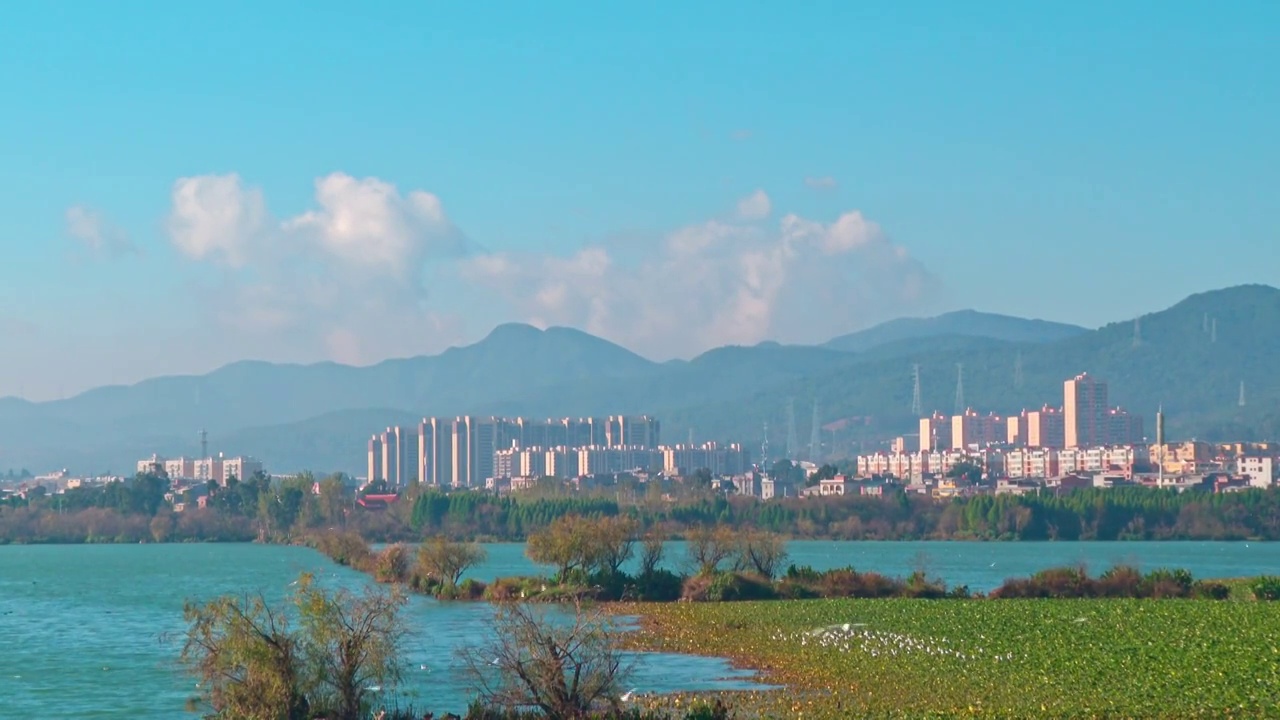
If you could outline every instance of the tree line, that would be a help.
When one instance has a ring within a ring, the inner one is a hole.
[[[291,541],[325,529],[351,531],[373,542],[415,541],[439,535],[455,540],[524,541],[563,516],[624,517],[669,538],[682,538],[701,528],[718,525],[762,530],[794,538],[849,540],[971,539],[976,540],[1194,540],[1280,539],[1280,489],[1251,489],[1233,493],[1164,490],[1139,487],[1047,491],[1026,495],[982,495],[943,501],[893,491],[881,497],[790,498],[767,501],[725,495],[709,488],[671,500],[644,496],[501,496],[475,491],[450,491],[412,486],[385,510],[362,508],[339,475],[319,479],[307,473],[279,480],[263,475],[206,486],[203,508],[193,493],[176,497],[164,475],[144,474],[103,486],[74,488],[58,494],[33,493],[26,498],[12,497],[0,504],[0,542]]]

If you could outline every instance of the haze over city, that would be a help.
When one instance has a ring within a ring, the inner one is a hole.
[[[1194,292],[1248,282],[1274,283],[1278,251],[1271,209],[1278,181],[1276,5],[1240,2],[1205,14],[1190,6],[1087,3],[1052,9],[1022,4],[817,4],[779,13],[762,4],[596,7],[559,3],[491,8],[383,3],[352,14],[347,6],[231,3],[208,8],[155,4],[126,13],[105,5],[11,7],[0,31],[0,87],[13,102],[0,121],[0,339],[0,394],[44,400],[163,374],[200,373],[239,359],[366,364],[476,341],[505,320],[581,328],[656,360],[693,355],[724,344],[816,343],[896,317],[970,308],[1092,326],[1161,309]]]

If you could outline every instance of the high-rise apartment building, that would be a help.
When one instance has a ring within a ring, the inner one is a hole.
[[[957,450],[964,450],[975,446],[980,447],[1004,442],[1008,427],[998,415],[981,415],[970,409],[962,414],[951,417],[950,448]]]
[[[385,474],[383,462],[382,439],[382,435],[378,434],[372,436],[368,442],[368,454],[366,474],[366,482],[372,482],[384,478]]]
[[[1025,446],[1027,443],[1027,411],[1023,410],[1020,415],[1012,416],[1008,417],[1006,421],[1006,441],[1008,445],[1015,447]]]
[[[1090,447],[1108,444],[1108,430],[1107,417],[1108,407],[1107,384],[1085,373],[1064,382],[1064,398],[1065,446],[1069,448],[1076,447]]]
[[[606,446],[611,447],[635,447],[649,449],[655,449],[660,443],[660,425],[657,419],[647,416],[611,416],[606,421]]]
[[[1131,445],[1145,443],[1145,438],[1143,420],[1141,416],[1132,414],[1121,408],[1113,408],[1108,410],[1106,415],[1107,437],[1107,444],[1116,445]]]
[[[468,416],[461,416],[454,419],[451,426],[451,465],[447,484],[456,487],[470,487],[472,454],[471,437],[472,418]]]
[[[936,413],[930,417],[921,419],[919,423],[919,443],[921,452],[932,452],[948,444],[951,436],[951,423],[950,418],[940,413]]]
[[[1026,412],[1026,446],[1032,447],[1062,449],[1065,445],[1065,420],[1064,413],[1056,408],[1045,406],[1039,410]]]

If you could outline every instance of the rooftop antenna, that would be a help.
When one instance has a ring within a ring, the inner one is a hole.
[[[963,414],[965,409],[963,383],[963,363],[956,363],[957,373],[957,381],[955,397],[955,415]]]
[[[922,416],[921,382],[920,375],[920,370],[921,366],[918,364],[912,364],[913,384],[912,409],[913,415],[918,418]]]
[[[1238,406],[1241,407],[1246,407],[1245,381],[1240,381],[1239,391]]]
[[[1023,384],[1023,365],[1021,352],[1020,350],[1015,354],[1014,371],[1014,387],[1020,389]]]
[[[809,451],[810,461],[816,463],[820,454],[821,443],[820,430],[820,421],[818,400],[815,398],[813,409],[813,414],[811,428],[811,434]]]
[[[788,398],[786,418],[787,425],[786,446],[786,455],[787,459],[794,459],[797,451],[798,441],[795,425],[794,402],[794,398]]]
[[[1134,318],[1134,332],[1132,346],[1135,348],[1139,347],[1143,344],[1141,332],[1141,318]]]
[[[204,459],[208,457],[207,444],[207,432],[205,429],[201,429],[198,434],[200,438],[201,448],[201,453],[200,458]]]

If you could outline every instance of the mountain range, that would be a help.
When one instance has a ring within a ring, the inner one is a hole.
[[[1061,405],[1062,381],[1085,370],[1109,382],[1112,401],[1151,419],[1163,404],[1170,436],[1265,440],[1280,436],[1280,382],[1271,364],[1280,347],[1280,289],[1254,284],[1197,294],[1167,309],[1094,329],[971,311],[890,322],[816,346],[762,344],[716,348],[695,358],[661,363],[579,330],[510,324],[497,327],[482,341],[435,355],[392,360],[363,368],[327,363],[301,365],[240,361],[204,375],[160,377],[133,385],[97,388],[65,400],[36,403],[14,398],[0,399],[0,470],[67,468],[77,472],[131,472],[136,460],[151,455],[197,455],[200,429],[208,430],[212,450],[260,457],[272,470],[360,471],[367,436],[391,424],[414,424],[424,415],[521,415],[537,417],[648,413],[660,417],[666,441],[738,440],[758,447],[768,423],[770,447],[781,448],[787,443],[788,406],[792,408],[794,437],[808,442],[816,405],[822,443],[839,451],[863,449],[914,426],[912,365],[919,365],[923,411],[953,411],[960,364],[963,368],[963,405],[1004,414],[1046,404]]]

